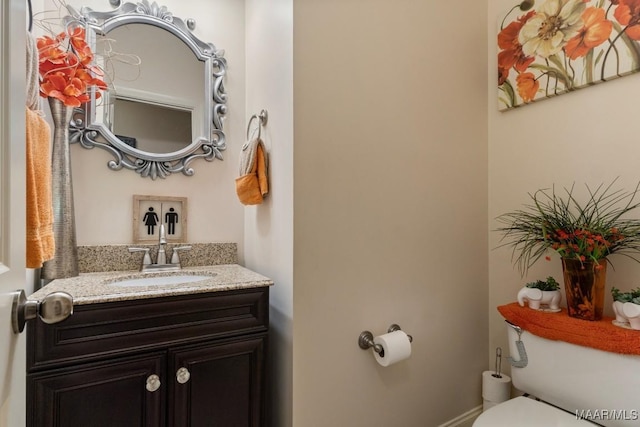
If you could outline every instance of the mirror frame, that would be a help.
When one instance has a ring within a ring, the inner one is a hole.
[[[116,137],[106,125],[95,120],[96,108],[95,87],[90,94],[91,100],[80,108],[76,108],[70,127],[70,143],[79,143],[83,148],[90,149],[97,147],[107,151],[115,158],[107,163],[108,167],[115,171],[124,168],[133,170],[143,177],[149,177],[154,180],[158,177],[164,178],[173,173],[180,172],[191,177],[195,172],[190,165],[193,160],[200,158],[210,161],[217,159],[224,160],[221,151],[226,150],[226,140],[223,128],[223,119],[227,112],[227,97],[223,81],[226,74],[226,61],[223,50],[218,50],[213,44],[204,42],[191,33],[190,29],[195,25],[192,20],[185,21],[172,15],[165,6],[159,7],[155,1],[151,4],[146,0],[135,3],[124,3],[113,11],[99,12],[83,6],[79,13],[67,6],[71,15],[64,18],[66,20],[80,21],[85,25],[87,41],[95,53],[96,35],[105,35],[111,30],[126,24],[148,24],[168,31],[177,37],[190,48],[198,60],[203,62],[205,67],[205,93],[212,94],[205,97],[204,113],[205,135],[198,135],[196,131],[192,133],[192,141],[186,148],[170,153],[150,153],[131,147]]]

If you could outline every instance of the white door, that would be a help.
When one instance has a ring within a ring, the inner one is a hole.
[[[1,0],[0,17],[0,427],[23,427],[25,423],[25,334],[16,335],[12,332],[11,319],[12,292],[18,289],[24,289],[28,296],[33,289],[26,289],[25,250],[25,87],[25,15],[26,2],[22,0]]]

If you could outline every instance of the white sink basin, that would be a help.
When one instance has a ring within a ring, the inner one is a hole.
[[[204,275],[182,274],[153,276],[149,277],[131,278],[123,278],[122,280],[118,280],[108,283],[113,286],[124,287],[149,286],[156,286],[171,285],[197,282],[209,279],[216,275],[216,272]]]

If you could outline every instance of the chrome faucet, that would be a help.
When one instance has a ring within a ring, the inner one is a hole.
[[[159,229],[159,241],[157,258],[156,263],[158,265],[166,265],[166,254],[165,250],[167,242],[166,243],[165,229],[164,224],[160,224]]]
[[[157,271],[155,272],[168,271],[176,271],[181,269],[181,265],[178,253],[179,251],[191,249],[191,246],[181,246],[173,248],[173,251],[170,264],[166,262],[166,247],[167,243],[164,224],[160,224],[159,229],[159,235],[158,252],[155,265],[151,260],[150,253],[149,255],[150,248],[134,247],[127,248],[130,253],[139,252],[145,252],[140,271],[144,272]]]

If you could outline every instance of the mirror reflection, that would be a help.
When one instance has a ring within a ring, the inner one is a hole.
[[[198,60],[186,44],[167,31],[147,24],[133,23],[116,28],[103,35],[99,35],[96,40],[96,55],[101,58],[102,66],[110,88],[103,101],[103,115],[96,115],[96,121],[101,122],[112,132],[131,147],[150,153],[169,153],[180,150],[191,144],[193,132],[199,135],[204,133],[203,124],[205,97],[205,67],[203,62]]]
[[[121,99],[117,98],[114,104],[114,112],[111,130],[118,138],[131,147],[143,151],[157,153],[171,153],[182,149],[189,145],[186,141],[191,141],[192,112],[156,104],[151,104],[134,100]]]

